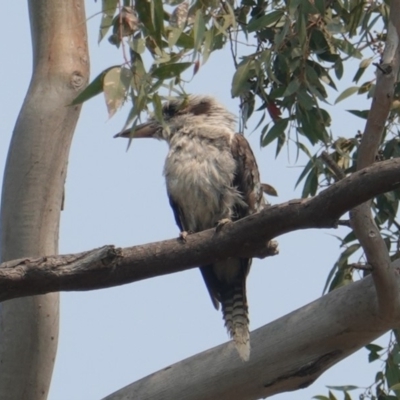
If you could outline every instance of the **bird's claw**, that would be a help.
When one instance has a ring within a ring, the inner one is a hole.
[[[220,232],[225,225],[229,223],[233,223],[232,222],[229,218],[225,218],[220,220],[217,222],[216,228],[216,232]]]
[[[194,232],[188,231],[181,231],[179,235],[179,239],[184,243],[186,243],[188,235],[192,234]]]

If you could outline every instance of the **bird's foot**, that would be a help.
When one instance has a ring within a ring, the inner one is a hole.
[[[221,231],[223,227],[227,224],[232,223],[232,222],[229,218],[225,218],[220,220],[217,222],[216,228],[216,231],[217,233]]]
[[[179,239],[184,243],[186,243],[187,239],[188,236],[194,232],[191,231],[181,231],[179,235]]]

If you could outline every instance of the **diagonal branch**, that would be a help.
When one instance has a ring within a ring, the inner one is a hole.
[[[380,65],[378,65],[376,86],[373,100],[360,146],[358,152],[357,167],[358,171],[374,163],[377,152],[382,139],[384,128],[392,105],[394,93],[394,86],[398,77],[400,58],[400,0],[391,0],[388,32],[385,49]],[[372,267],[372,274],[377,293],[380,310],[383,318],[391,318],[396,311],[399,293],[395,281],[394,271],[390,267],[390,257],[385,243],[374,221],[371,211],[371,202],[367,202],[355,208],[351,213],[351,223],[355,233],[364,251],[368,262]]]
[[[292,231],[311,228],[331,228],[336,227],[338,219],[347,211],[377,195],[400,187],[400,158],[376,164],[341,180],[311,199],[295,200],[282,204],[265,208],[262,212],[224,226],[218,233],[212,229],[188,236],[185,242],[179,239],[175,239],[122,249],[109,246],[79,254],[15,260],[0,264],[0,301],[20,297],[57,291],[68,291],[91,290],[115,286],[180,271],[231,257],[264,257],[271,254],[271,250],[266,244],[273,238]]]

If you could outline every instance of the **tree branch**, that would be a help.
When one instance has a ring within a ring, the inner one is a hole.
[[[355,283],[342,287],[303,307],[256,330],[251,333],[252,353],[250,360],[245,363],[241,361],[235,351],[233,343],[229,342],[167,367],[132,384],[108,396],[104,400],[153,400],[174,399],[197,400],[211,399],[228,400],[252,400],[268,397],[278,393],[296,390],[309,386],[325,371],[338,362],[385,333],[390,327],[387,321],[380,318],[372,279],[369,277]],[[396,282],[399,291],[399,276]]]
[[[394,86],[398,76],[400,59],[400,0],[391,0],[389,25],[385,49],[381,62],[377,71],[377,79],[374,96],[364,132],[358,152],[357,167],[358,171],[374,163],[377,152],[382,139],[384,128],[392,105],[394,93]],[[355,208],[350,214],[352,227],[364,251],[368,262],[372,267],[372,275],[376,288],[380,310],[383,318],[391,319],[397,310],[399,292],[395,280],[394,272],[390,266],[391,260],[385,243],[374,221],[371,211],[371,203],[367,202]]]
[[[364,169],[334,184],[312,199],[295,200],[282,204],[265,208],[262,212],[224,226],[218,233],[213,229],[190,235],[183,241],[178,238],[124,249],[107,246],[92,251],[71,255],[42,257],[35,259],[23,259],[6,262],[0,265],[0,301],[29,295],[60,291],[90,290],[115,286],[184,270],[231,257],[265,257],[272,251],[266,244],[272,239],[285,233],[308,228],[330,228],[335,227],[340,216],[350,209],[381,193],[400,187],[400,158],[379,163]]]

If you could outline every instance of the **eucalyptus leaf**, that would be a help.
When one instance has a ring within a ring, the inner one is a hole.
[[[193,64],[190,62],[181,62],[183,63],[165,64],[160,66],[154,69],[151,73],[152,76],[159,79],[170,79],[178,76]]]
[[[109,70],[104,76],[103,83],[103,87],[106,104],[110,118],[114,115],[117,110],[121,107],[126,98],[132,77],[132,73],[130,69],[122,67],[116,67]]]

